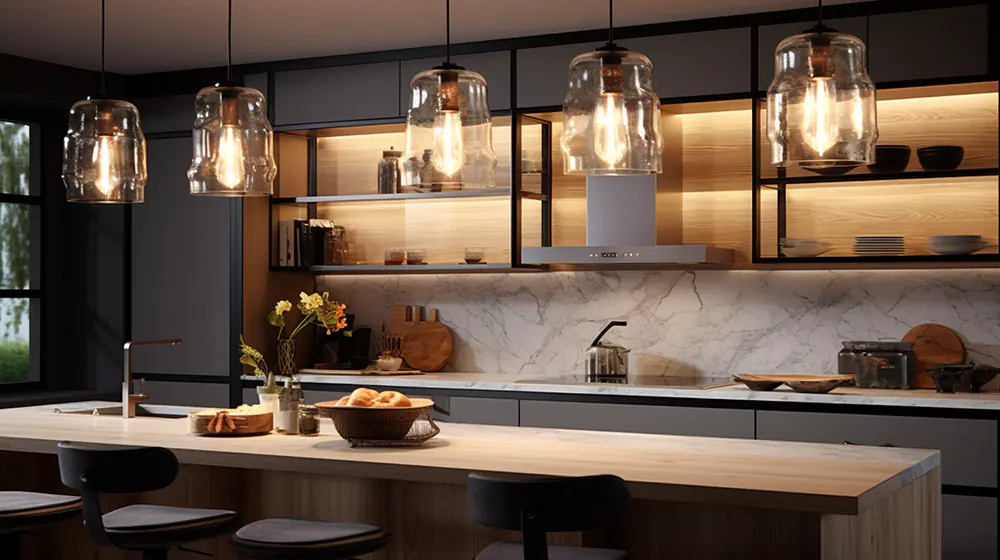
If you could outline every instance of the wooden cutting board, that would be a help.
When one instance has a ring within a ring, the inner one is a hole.
[[[435,372],[441,370],[447,363],[451,356],[453,349],[453,339],[450,330],[444,325],[437,321],[423,321],[413,326],[403,337],[401,348],[401,356],[409,366],[425,372]]]
[[[917,375],[913,385],[917,388],[930,389],[936,388],[930,372],[942,363],[964,363],[966,358],[966,349],[958,333],[944,325],[928,323],[916,326],[906,333],[901,340],[905,342],[913,342],[917,360]]]

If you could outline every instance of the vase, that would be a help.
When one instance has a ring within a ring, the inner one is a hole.
[[[286,376],[293,376],[295,373],[295,349],[294,340],[290,339],[282,339],[278,341],[277,354],[277,358],[278,374]]]
[[[260,407],[262,413],[268,413],[269,412],[273,414],[273,421],[277,421],[277,415],[279,411],[279,401],[280,395],[277,393],[267,393],[261,392],[262,387],[258,387],[258,396]]]

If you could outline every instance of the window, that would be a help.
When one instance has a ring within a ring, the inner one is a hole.
[[[38,140],[38,128],[34,125],[0,120],[0,384],[40,382],[41,335],[41,265],[42,197],[39,191]]]

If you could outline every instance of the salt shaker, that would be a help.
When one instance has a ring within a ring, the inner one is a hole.
[[[393,150],[392,145],[389,150],[381,152],[383,157],[378,164],[378,194],[394,194],[400,192],[401,178],[401,174],[399,166],[399,160],[401,152]]]

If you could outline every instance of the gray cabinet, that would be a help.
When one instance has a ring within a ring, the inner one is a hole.
[[[754,412],[750,410],[721,409],[709,408],[583,403],[552,401],[522,400],[520,404],[520,426],[624,432],[694,436],[739,438],[752,439],[754,435]]]
[[[433,399],[436,404],[435,411],[433,416],[435,420],[447,422],[494,425],[507,426],[518,426],[518,399],[483,398],[479,397],[446,397],[438,396]]]
[[[998,558],[998,542],[997,537],[998,513],[997,498],[948,495],[944,495],[942,501],[942,560],[985,560]]]
[[[176,95],[137,99],[134,103],[140,112],[140,123],[145,134],[169,132],[191,131],[194,125],[195,117],[195,104],[196,92],[188,95]]]
[[[452,57],[453,62],[470,70],[480,73],[487,81],[490,110],[510,110],[511,77],[510,56],[509,51],[496,52]],[[400,102],[399,111],[401,115],[406,115],[410,102],[410,80],[419,72],[430,69],[441,64],[443,59],[437,58],[402,61],[400,65]]]
[[[579,44],[517,50],[517,107],[524,108],[562,106],[568,82],[568,72],[569,64],[576,55],[591,51],[601,43],[585,43]]]
[[[260,73],[256,74],[252,74],[244,76],[243,81],[244,85],[256,89],[267,97],[268,89],[268,75],[265,73]],[[267,102],[270,102],[269,98]]]
[[[792,23],[761,26],[758,31],[758,66],[757,87],[758,91],[766,91],[774,77],[775,69],[775,62],[774,57],[777,46],[784,38],[800,33],[816,24],[814,21]],[[855,17],[826,20],[824,24],[840,32],[855,36],[868,43],[868,21],[866,17]]]
[[[923,79],[986,75],[988,71],[988,9],[986,5],[977,5],[870,16],[869,21],[869,67],[872,78],[877,82],[891,82]]]
[[[670,98],[750,92],[752,86],[750,76],[751,37],[749,28],[738,28],[703,32],[678,34],[618,41],[623,47],[645,54],[653,62],[654,74],[654,88],[660,98]]]
[[[808,413],[777,411],[758,411],[757,416],[757,439],[830,443],[849,442],[864,445],[880,445],[889,444],[899,447],[941,450],[943,484],[989,487],[997,487],[997,422],[990,420],[902,417],[825,413]]]
[[[192,145],[190,138],[150,139],[147,144],[148,181],[144,204],[132,206],[132,339],[184,338],[180,346],[154,346],[138,348],[132,354],[136,374],[153,373],[228,375],[230,349],[230,223],[233,200],[190,196],[186,173],[191,161]]]
[[[275,73],[275,125],[306,124],[391,117],[399,116],[399,62],[357,65],[282,72]]]

